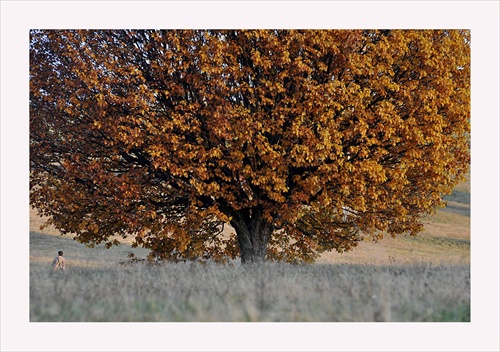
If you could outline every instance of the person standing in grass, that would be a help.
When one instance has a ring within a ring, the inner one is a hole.
[[[65,260],[63,256],[63,251],[59,251],[57,257],[55,257],[52,263],[53,270],[55,271],[58,269],[64,272],[65,270]]]

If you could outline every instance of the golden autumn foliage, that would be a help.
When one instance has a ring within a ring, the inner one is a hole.
[[[461,180],[469,165],[470,101],[470,32],[457,30],[189,30],[32,31],[30,39],[30,202],[63,233],[75,233],[78,241],[89,244],[117,242],[114,236],[133,237],[136,245],[151,249],[151,260],[202,259],[224,260],[241,255],[243,262],[263,260],[312,261],[324,250],[350,251],[363,237],[377,239],[386,234],[418,233],[422,229],[421,218],[443,204],[442,198]],[[235,238],[223,234],[224,224],[231,224],[236,230]]]

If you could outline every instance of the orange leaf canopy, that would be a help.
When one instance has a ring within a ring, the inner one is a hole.
[[[420,218],[442,204],[442,195],[448,193],[469,168],[470,84],[470,32],[459,30],[199,30],[33,31],[30,38],[30,129],[31,203],[63,233],[74,233],[77,240],[88,244],[117,243],[116,236],[133,236],[136,245],[151,248],[151,259],[211,259],[223,261],[241,254],[243,261],[270,260],[312,261],[324,250],[351,250],[362,237],[380,238],[384,234],[416,233],[422,229]],[[224,223],[229,223],[236,229],[236,237],[223,233]]]

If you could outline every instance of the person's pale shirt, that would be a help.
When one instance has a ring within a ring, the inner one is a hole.
[[[65,261],[64,257],[59,255],[60,256],[55,257],[52,263],[52,266],[54,270],[60,269],[60,270],[64,271],[65,269]]]

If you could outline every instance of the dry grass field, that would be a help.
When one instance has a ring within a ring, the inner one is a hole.
[[[246,268],[236,261],[228,265],[183,263],[149,267],[139,264],[125,266],[118,263],[125,260],[129,252],[134,252],[139,258],[147,256],[147,249],[133,249],[125,244],[107,250],[100,246],[88,248],[74,241],[68,236],[60,236],[54,228],[39,229],[43,221],[32,210],[30,228],[30,322],[58,321],[75,322],[173,321],[228,322],[268,321],[277,322],[361,322],[384,321],[400,322],[455,321],[470,321],[470,183],[465,181],[448,198],[448,206],[426,219],[425,231],[416,237],[400,236],[396,238],[386,238],[378,242],[364,242],[349,254],[325,253],[315,265],[294,265],[271,263]],[[64,250],[68,269],[64,274],[51,272],[50,264],[58,250]]]
[[[65,274],[53,273],[40,265],[34,265],[31,269],[30,306],[30,322],[60,321],[65,322],[313,322],[407,322],[470,321],[469,299],[470,273],[468,266],[419,264],[379,266],[347,264],[294,265],[274,263],[261,264],[250,268],[235,264],[231,266],[212,264],[179,263],[150,268],[140,265],[125,267],[116,266],[97,267],[78,265],[71,268]]]

